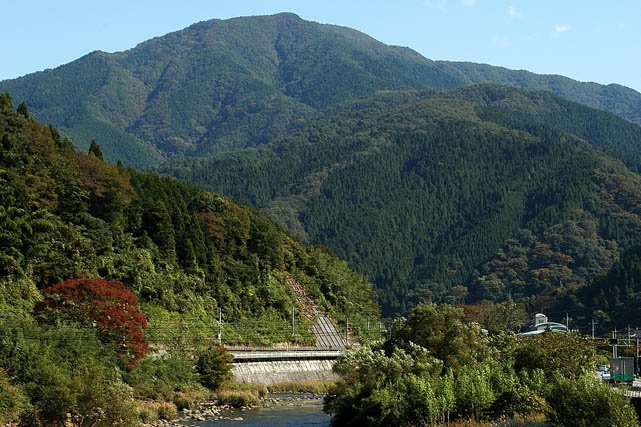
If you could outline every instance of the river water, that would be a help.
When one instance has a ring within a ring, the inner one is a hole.
[[[293,403],[266,408],[260,407],[246,411],[236,411],[224,414],[230,418],[243,417],[243,421],[235,420],[213,420],[201,422],[189,421],[186,425],[202,427],[226,427],[230,426],[241,427],[263,427],[267,426],[274,427],[329,427],[330,417],[322,411],[322,399],[298,401]]]

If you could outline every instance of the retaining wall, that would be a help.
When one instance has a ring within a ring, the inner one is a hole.
[[[323,359],[321,360],[289,360],[267,361],[251,361],[235,362],[232,368],[232,372],[236,380],[243,382],[270,385],[284,382],[295,381],[307,381],[334,380],[338,378],[332,371],[334,360]]]

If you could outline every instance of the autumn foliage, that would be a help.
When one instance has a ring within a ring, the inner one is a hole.
[[[133,366],[146,355],[148,348],[143,335],[143,329],[147,327],[147,320],[144,314],[140,312],[138,301],[135,295],[119,282],[100,279],[71,279],[56,284],[43,290],[44,300],[36,306],[36,311],[42,321],[51,322],[60,319],[75,321],[98,329],[98,335],[103,342],[113,345],[117,352],[125,356],[129,366]]]

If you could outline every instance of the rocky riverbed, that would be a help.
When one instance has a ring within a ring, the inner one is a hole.
[[[200,403],[197,407],[192,410],[185,409],[179,413],[179,419],[170,421],[164,420],[158,420],[144,425],[148,427],[157,427],[161,426],[170,427],[183,427],[190,425],[198,425],[206,421],[226,420],[227,421],[244,421],[246,412],[255,410],[259,408],[271,408],[287,406],[292,407],[307,405],[312,401],[316,401],[320,404],[323,398],[323,394],[307,393],[302,393],[298,394],[271,394],[261,400],[260,404],[255,406],[247,406],[239,408],[234,408],[228,405],[219,405],[214,401],[205,401]]]

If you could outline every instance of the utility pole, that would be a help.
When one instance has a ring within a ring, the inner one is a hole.
[[[569,316],[567,312],[566,315],[566,326],[567,332],[570,332],[569,327]]]
[[[346,347],[350,346],[349,345],[349,319],[346,315],[346,322],[345,337]]]
[[[218,336],[217,336],[219,343],[219,345],[222,345],[222,309],[223,308],[219,307],[218,326]]]
[[[593,362],[597,361],[596,360],[596,352],[595,333],[595,321],[593,317],[591,321],[592,331],[592,336],[593,356]]]
[[[292,338],[294,337],[295,333],[295,306],[292,306],[292,315],[291,319],[292,323]]]
[[[626,345],[626,346],[630,346],[630,325],[628,324],[627,328]]]
[[[638,329],[634,334],[634,339],[636,343],[637,347],[637,358],[635,359],[637,370],[636,374],[639,375],[639,370],[640,372],[641,368],[639,365],[639,340]]]

